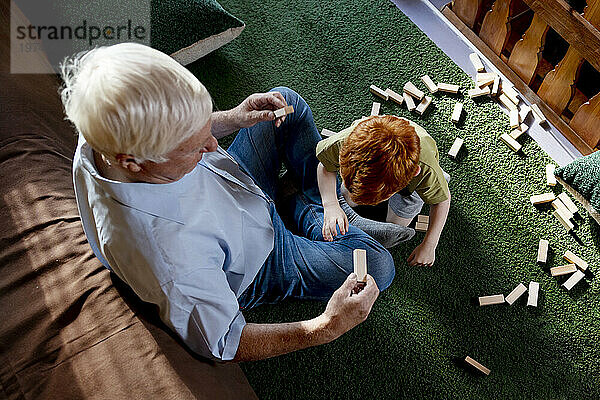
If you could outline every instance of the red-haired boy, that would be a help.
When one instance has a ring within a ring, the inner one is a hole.
[[[435,260],[435,251],[449,211],[451,197],[447,183],[449,176],[440,168],[438,151],[435,141],[423,128],[411,121],[399,117],[387,115],[367,117],[356,121],[348,128],[318,143],[316,153],[319,160],[317,175],[324,211],[323,237],[330,242],[337,233],[338,226],[341,234],[345,234],[349,222],[368,233],[388,248],[414,236],[414,231],[405,228],[421,210],[424,203],[430,204],[430,220],[428,230],[423,240],[414,250],[408,258],[409,265],[432,265]],[[372,221],[358,216],[347,204],[374,205],[389,199],[386,223]],[[338,171],[342,180],[342,195],[338,195],[336,189]]]

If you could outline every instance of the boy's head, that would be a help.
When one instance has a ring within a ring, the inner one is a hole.
[[[340,154],[340,173],[344,183],[350,194],[352,200],[356,203],[362,205],[370,205],[377,204],[388,199],[395,193],[406,187],[419,170],[420,140],[414,128],[406,120],[393,116],[388,115],[370,117],[359,123],[344,141]]]

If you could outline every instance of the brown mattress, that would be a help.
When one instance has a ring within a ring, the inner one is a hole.
[[[257,398],[237,364],[214,364],[195,357],[157,320],[154,308],[139,301],[127,287],[107,271],[94,256],[84,236],[77,210],[72,185],[71,164],[76,142],[73,130],[64,120],[57,93],[58,79],[50,75],[10,75],[7,70],[8,52],[9,2],[1,0],[1,4],[0,143],[0,398],[17,399],[66,399],[99,398],[182,399]]]

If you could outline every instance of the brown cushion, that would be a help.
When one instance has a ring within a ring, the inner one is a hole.
[[[0,112],[0,276],[0,398],[70,399],[91,398],[172,398],[177,399],[256,398],[238,364],[213,364],[195,357],[157,320],[155,309],[139,301],[126,286],[108,272],[94,256],[83,234],[72,187],[71,165],[76,139],[73,130],[64,120],[58,96],[58,81],[54,75],[8,75],[7,57],[2,57],[0,69]],[[2,0],[2,20],[0,54],[8,54],[8,2]]]

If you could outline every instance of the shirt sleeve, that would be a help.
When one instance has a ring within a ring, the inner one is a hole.
[[[425,165],[423,173],[423,178],[415,190],[426,204],[433,205],[441,203],[449,199],[449,190],[447,182],[440,167],[432,166],[434,167],[426,166]]]
[[[336,134],[317,143],[316,152],[316,156],[328,172],[335,172],[339,171],[340,164],[339,161],[339,155],[345,136],[338,134]]]

